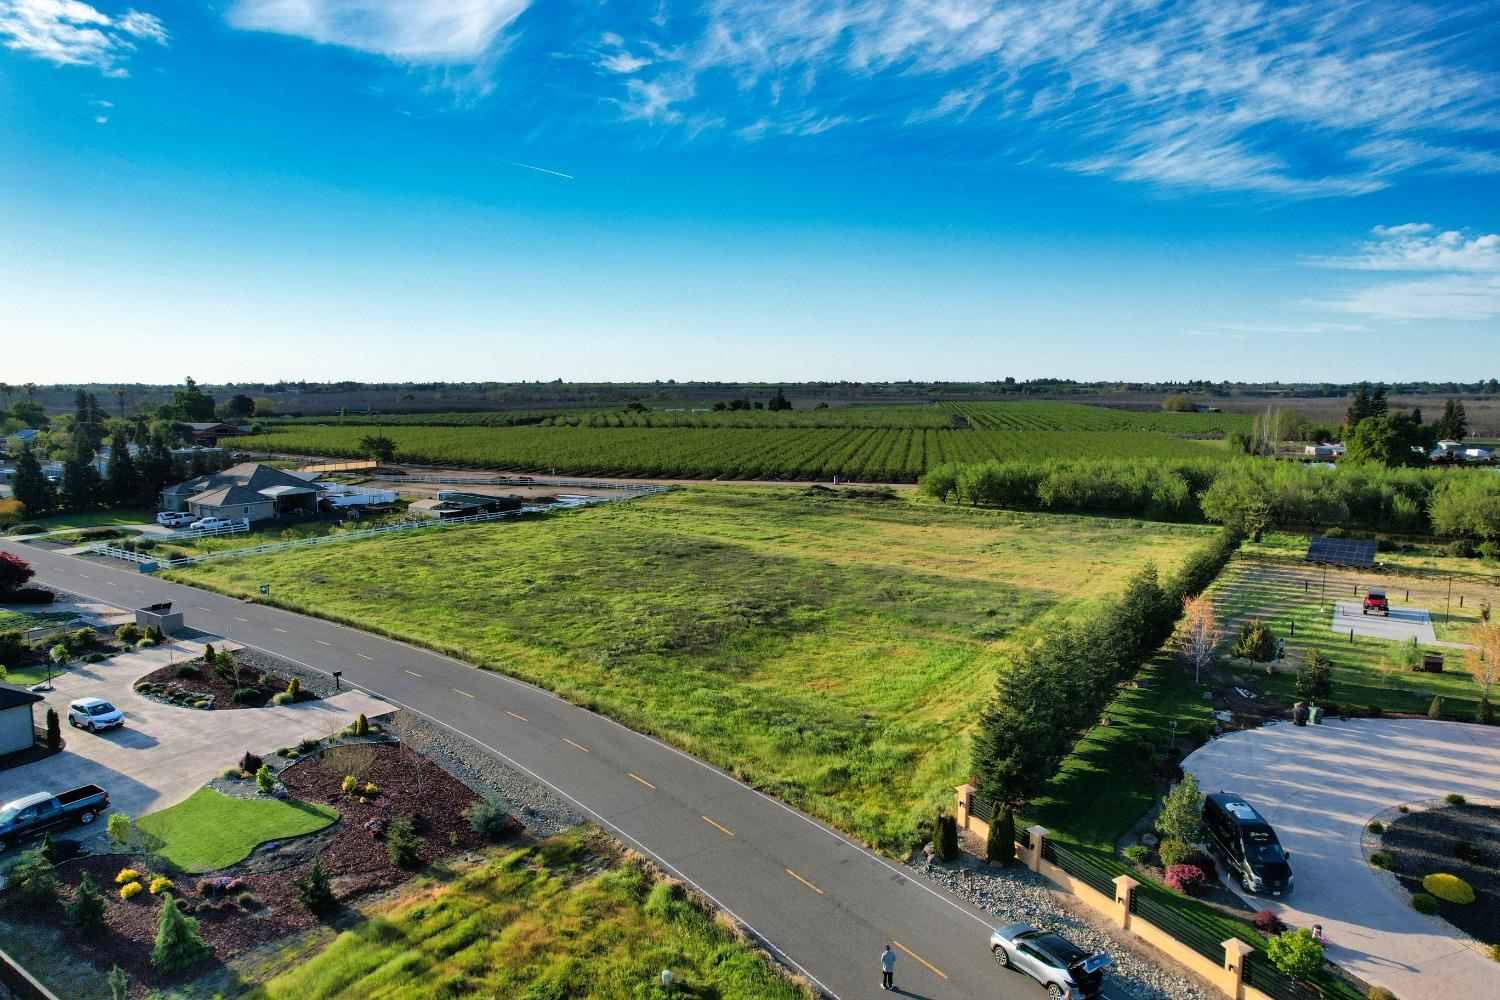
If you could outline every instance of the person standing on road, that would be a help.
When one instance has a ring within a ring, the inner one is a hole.
[[[889,990],[894,989],[893,978],[895,960],[896,956],[890,944],[887,944],[881,955],[882,981],[882,989]]]

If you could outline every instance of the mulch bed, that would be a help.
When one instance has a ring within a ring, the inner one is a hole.
[[[1440,902],[1440,915],[1455,927],[1485,944],[1500,943],[1500,807],[1468,804],[1461,806],[1448,805],[1402,815],[1388,825],[1381,838],[1381,849],[1392,857],[1392,871],[1408,892],[1423,892],[1421,881],[1426,875],[1442,872],[1455,875],[1472,885],[1477,900],[1468,906]],[[1476,845],[1481,853],[1478,862],[1461,861],[1454,854],[1455,845],[1462,840]]]
[[[309,859],[278,871],[245,873],[226,903],[218,892],[200,892],[199,885],[208,876],[172,875],[158,859],[137,855],[105,855],[72,860],[57,867],[64,899],[69,898],[85,870],[107,898],[106,930],[92,941],[72,941],[75,949],[105,971],[117,963],[131,980],[133,996],[193,979],[208,971],[208,961],[175,976],[161,976],[149,964],[161,908],[158,898],[145,893],[121,902],[113,879],[122,868],[137,868],[147,884],[153,874],[168,874],[176,884],[173,893],[189,907],[213,953],[212,961],[220,963],[321,921],[298,904],[294,882],[303,878],[313,862]],[[385,841],[364,828],[369,820],[389,821],[398,811],[412,815],[423,844],[420,855],[425,866],[457,851],[477,848],[485,842],[473,831],[463,813],[480,797],[429,759],[406,752],[400,746],[367,744],[368,767],[358,777],[380,789],[366,804],[343,796],[339,785],[344,775],[322,763],[322,753],[302,759],[280,772],[281,781],[295,798],[335,805],[342,815],[331,841],[320,832],[327,845],[319,857],[341,904],[399,885],[412,874],[391,864]],[[11,917],[50,926],[65,927],[60,903],[30,913],[10,908]],[[242,892],[252,893],[258,905],[246,911],[233,900]],[[192,912],[204,900],[215,904],[207,913]]]
[[[182,692],[175,700],[191,704],[195,701],[211,699],[213,710],[243,709],[265,707],[274,695],[286,690],[290,679],[242,664],[236,664],[235,682],[227,681],[204,663],[200,657],[191,661],[159,668],[138,679],[134,685],[152,684]],[[256,691],[255,697],[245,702],[234,701],[233,694],[238,687]],[[179,676],[178,670],[191,666],[195,672],[188,677]],[[317,696],[303,690],[297,700],[307,700]]]

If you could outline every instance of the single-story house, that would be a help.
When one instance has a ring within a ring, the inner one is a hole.
[[[44,700],[42,696],[18,687],[0,683],[0,754],[8,754],[30,749],[35,744],[35,726],[33,716],[33,705]]]
[[[242,436],[249,433],[246,429],[230,424],[219,422],[190,422],[185,425],[189,430],[188,435],[192,444],[207,447],[215,446],[221,437]]]
[[[246,518],[252,523],[292,513],[315,513],[324,490],[322,486],[278,469],[258,463],[242,463],[219,472],[206,475],[164,489],[161,494],[161,506],[164,511],[187,511],[198,517]]]

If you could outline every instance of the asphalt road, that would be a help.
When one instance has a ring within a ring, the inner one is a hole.
[[[987,950],[989,919],[979,911],[905,874],[899,867],[812,819],[675,748],[521,682],[447,657],[329,622],[172,583],[136,571],[134,565],[107,565],[12,542],[0,543],[35,567],[38,582],[126,608],[170,600],[191,626],[323,671],[343,670],[343,680],[446,725],[559,792],[597,822],[718,903],[772,951],[828,993],[839,998],[890,996],[879,987],[879,952],[888,941],[897,947],[897,995],[919,998],[977,997],[1036,1000],[1046,992],[1020,974],[997,968]]]

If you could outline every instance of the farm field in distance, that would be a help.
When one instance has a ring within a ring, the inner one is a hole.
[[[1166,573],[1216,533],[1212,527],[955,508],[881,492],[724,486],[683,488],[667,494],[530,521],[386,538],[196,566],[173,572],[174,578],[240,595],[270,582],[273,602],[421,643],[542,685],[729,768],[759,787],[887,848],[904,847],[969,766],[966,728],[992,687],[994,670],[1003,653],[1053,621],[1088,610],[1116,593],[1128,575],[1150,559]]]

